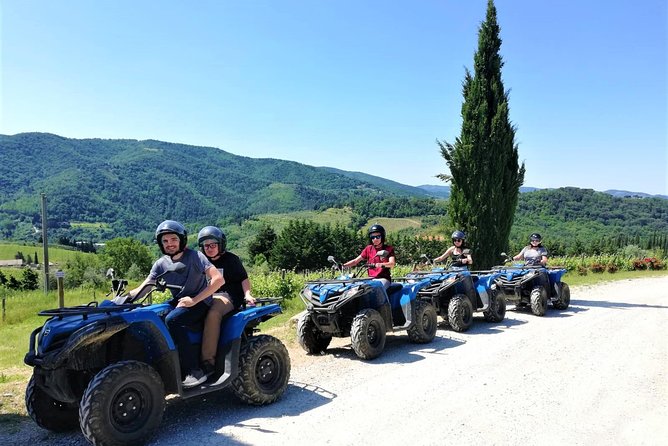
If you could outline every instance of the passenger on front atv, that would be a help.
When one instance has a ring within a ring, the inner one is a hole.
[[[200,350],[189,341],[189,328],[204,321],[212,301],[211,295],[224,284],[223,276],[202,253],[187,248],[187,231],[181,223],[171,220],[166,220],[157,227],[155,234],[156,242],[164,255],[155,262],[147,278],[141,285],[130,292],[129,297],[134,300],[140,298],[140,291],[150,289],[146,285],[165,272],[171,264],[179,262],[185,265],[185,270],[179,273],[169,271],[164,277],[170,284],[182,286],[180,291],[170,288],[172,299],[168,302],[174,308],[166,317],[165,322],[178,350],[184,388],[192,388],[206,381],[207,377],[199,366]]]
[[[233,253],[226,250],[226,236],[220,228],[213,226],[206,226],[199,231],[198,238],[198,246],[207,258],[221,273],[224,279],[224,284],[213,296],[213,302],[206,318],[202,339],[202,368],[207,376],[213,375],[215,368],[215,361],[220,334],[222,318],[233,311],[238,311],[246,304],[255,305],[255,300],[251,293],[251,284],[247,273],[239,257]]]

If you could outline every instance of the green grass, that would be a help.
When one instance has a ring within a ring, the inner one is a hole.
[[[592,285],[619,280],[653,277],[660,277],[668,275],[668,271],[664,270],[660,270],[656,271],[620,271],[613,273],[606,272],[598,273],[594,273],[590,272],[586,275],[580,275],[576,272],[569,272],[561,279],[565,282],[569,284],[569,286]]]

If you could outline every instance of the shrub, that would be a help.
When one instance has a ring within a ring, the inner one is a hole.
[[[590,270],[594,273],[601,273],[605,271],[606,267],[606,266],[598,262],[595,262],[590,265]]]
[[[618,267],[617,265],[613,263],[609,263],[607,266],[607,271],[610,273],[614,273],[618,271]]]

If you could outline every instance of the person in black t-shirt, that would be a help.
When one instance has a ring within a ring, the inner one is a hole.
[[[207,315],[204,328],[202,343],[202,367],[207,375],[213,374],[222,318],[231,311],[241,308],[245,302],[251,305],[256,304],[251,292],[251,285],[246,271],[239,257],[230,252],[226,251],[226,237],[222,230],[213,226],[206,226],[199,231],[198,238],[198,245],[207,258],[222,274],[225,282],[213,296],[213,303]]]

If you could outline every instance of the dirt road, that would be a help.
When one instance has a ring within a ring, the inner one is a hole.
[[[509,311],[503,323],[490,324],[477,317],[471,331],[461,334],[440,328],[432,344],[410,345],[405,334],[390,335],[383,356],[367,363],[357,360],[346,339],[337,340],[325,356],[311,357],[296,349],[290,351],[293,362],[291,383],[283,399],[274,405],[258,408],[242,405],[226,393],[169,404],[160,433],[152,440],[151,445],[355,445],[359,444],[406,445],[486,444],[507,445],[527,444],[556,445],[665,445],[668,438],[668,277],[615,282],[597,286],[572,288],[572,306],[566,311],[549,310],[543,319],[526,312]],[[81,434],[52,435],[28,423],[15,434],[0,433],[0,444],[86,445]]]

